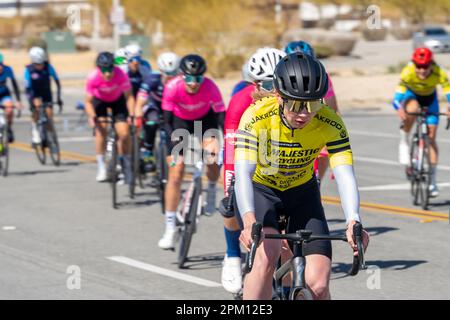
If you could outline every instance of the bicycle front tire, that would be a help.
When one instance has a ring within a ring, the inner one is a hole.
[[[196,186],[195,186],[193,194],[190,201],[189,213],[183,224],[180,244],[178,258],[178,268],[184,268],[184,265],[187,260],[189,250],[193,235],[195,232],[196,227],[198,206],[201,205],[199,202],[201,190]]]
[[[306,288],[295,288],[291,291],[290,296],[290,300],[314,300],[313,297],[312,293]]]
[[[51,123],[49,119],[46,130],[47,130],[48,144],[48,148],[51,160],[55,166],[59,166],[61,158],[60,154],[60,150],[58,141],[57,134],[52,122]]]
[[[2,148],[0,156],[0,172],[3,177],[5,177],[8,175],[9,161],[9,147],[8,134],[7,136],[8,130],[8,123],[5,121],[6,122],[3,128],[2,137],[2,141],[0,141],[0,143],[2,146]]]

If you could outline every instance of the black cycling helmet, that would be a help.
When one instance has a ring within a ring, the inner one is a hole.
[[[180,66],[181,71],[186,75],[190,75],[195,76],[202,75],[206,72],[207,68],[206,62],[201,56],[194,54],[190,54],[185,56],[181,59]]]
[[[315,100],[322,99],[326,94],[328,90],[328,77],[324,67],[318,60],[307,54],[297,52],[288,55],[281,59],[277,65],[274,72],[274,85],[276,90],[281,97],[285,99],[298,100]]]
[[[113,68],[114,66],[114,56],[112,53],[108,52],[101,52],[98,56],[96,60],[96,66],[100,68]]]

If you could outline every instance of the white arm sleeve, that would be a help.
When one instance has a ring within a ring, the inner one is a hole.
[[[346,219],[347,224],[351,220],[355,220],[361,222],[359,214],[359,204],[360,206],[359,193],[356,178],[354,173],[353,166],[349,165],[339,165],[334,168],[333,171],[338,187],[339,192],[342,206]]]
[[[255,212],[254,197],[254,193],[253,189],[252,178],[256,168],[256,164],[253,164],[249,161],[242,160],[235,163],[235,188],[234,186],[235,195],[238,207],[241,217],[242,217],[248,212]]]

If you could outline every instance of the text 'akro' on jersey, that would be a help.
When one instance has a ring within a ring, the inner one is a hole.
[[[353,165],[352,153],[347,130],[340,116],[328,106],[324,105],[303,129],[291,129],[283,121],[280,113],[281,108],[276,97],[268,97],[257,101],[246,110],[241,119],[236,137],[235,161],[246,160],[256,164],[256,169],[252,181],[283,191],[301,185],[309,181],[313,175],[313,163],[324,146],[328,148],[331,169],[339,165]]]

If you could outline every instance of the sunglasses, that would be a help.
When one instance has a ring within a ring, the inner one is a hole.
[[[418,69],[427,69],[431,66],[431,62],[430,64],[415,64],[415,67]]]
[[[270,92],[272,91],[274,86],[273,85],[273,81],[271,80],[265,80],[267,81],[262,81],[258,83],[260,87],[261,88],[266,91]]]
[[[137,61],[136,62],[140,63],[141,61],[141,57],[134,57],[129,59],[129,63],[133,62]]]
[[[161,73],[167,76],[175,76],[179,73],[177,71],[174,71],[170,72],[163,72]]]
[[[196,76],[188,75],[184,75],[183,78],[186,83],[202,83],[203,79],[203,76]]]
[[[102,73],[103,74],[107,73],[111,73],[112,72],[114,68],[112,67],[101,67],[100,69]]]
[[[320,110],[322,106],[321,100],[303,101],[295,100],[283,99],[283,107],[287,107],[287,109],[291,112],[297,113],[301,113],[305,109],[310,113],[316,112]]]

